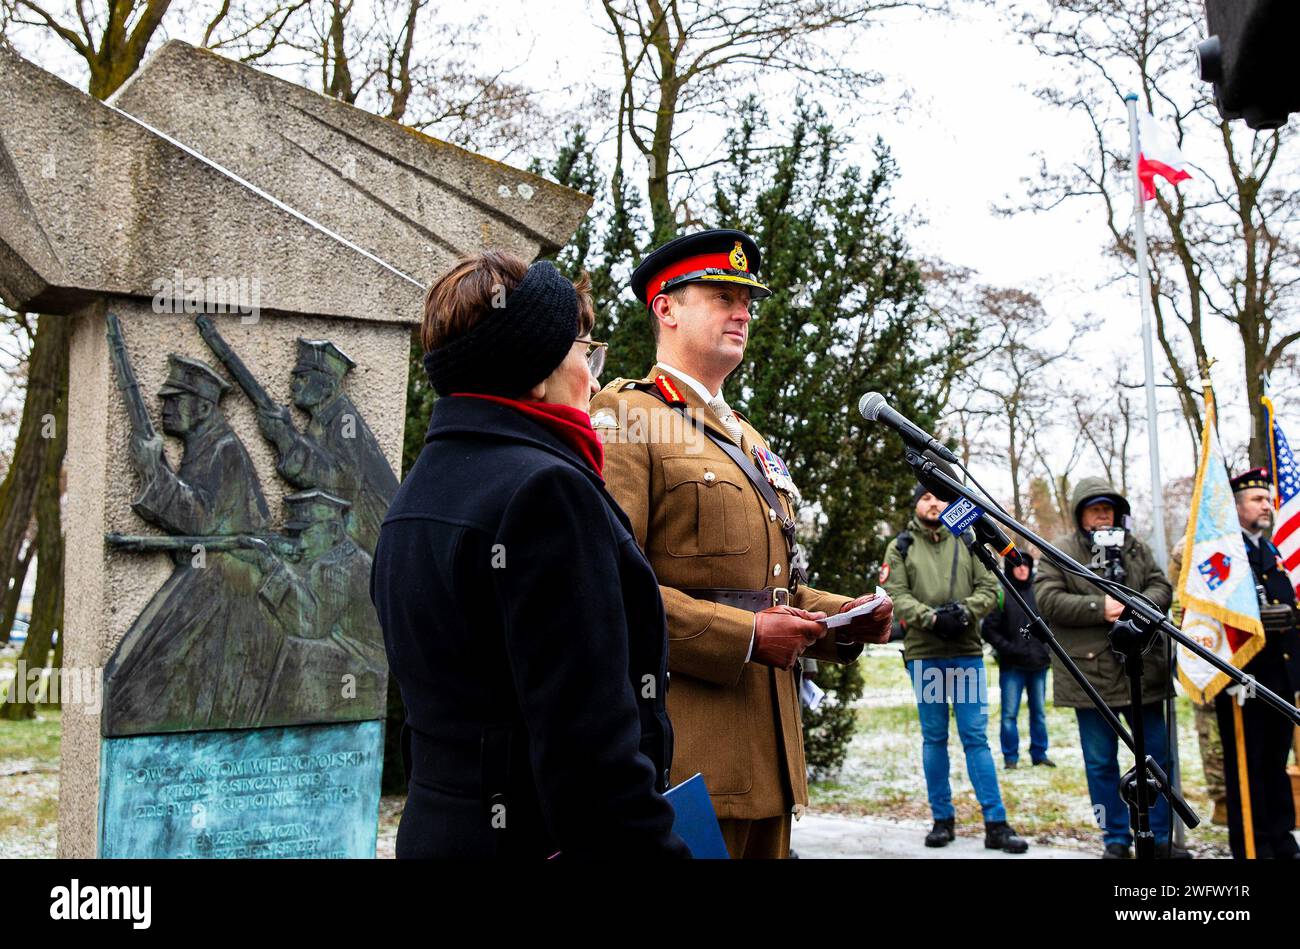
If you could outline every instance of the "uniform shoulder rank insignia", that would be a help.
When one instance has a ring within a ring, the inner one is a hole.
[[[655,377],[654,383],[667,402],[671,405],[685,405],[686,401],[672,381],[665,375],[661,373]]]
[[[769,483],[777,490],[786,493],[795,505],[800,501],[801,496],[791,477],[786,465],[775,453],[758,445],[752,445],[751,451],[761,472]]]
[[[729,261],[736,270],[748,272],[747,258],[744,252],[740,241],[736,241],[734,247],[729,255]]]

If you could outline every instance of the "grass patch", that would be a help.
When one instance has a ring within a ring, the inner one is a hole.
[[[61,712],[56,708],[41,707],[35,719],[18,722],[0,719],[0,774],[16,761],[32,761],[43,765],[58,768],[61,727]]]
[[[35,719],[24,721],[0,720],[0,857],[54,857],[56,848],[59,772],[60,726],[61,714],[57,708],[40,708]]]

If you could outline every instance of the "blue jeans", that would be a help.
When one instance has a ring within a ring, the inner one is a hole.
[[[932,816],[936,821],[955,818],[949,775],[948,726],[951,705],[964,751],[967,768],[986,823],[1006,821],[1006,815],[987,738],[988,710],[986,674],[982,656],[912,660],[906,663],[915,691],[923,742],[923,766]]]
[[[1000,729],[1001,751],[1007,763],[1017,761],[1019,756],[1019,736],[1017,722],[1022,692],[1027,693],[1028,699],[1030,742],[1030,757],[1035,764],[1047,758],[1048,736],[1045,709],[1045,692],[1047,669],[1027,670],[1002,667],[1000,671],[1001,713]]]
[[[1094,708],[1078,708],[1076,713],[1090,796],[1098,823],[1103,829],[1103,845],[1118,844],[1132,846],[1133,838],[1130,823],[1130,812],[1119,793],[1120,771],[1118,757],[1118,737]],[[1169,767],[1166,751],[1167,732],[1161,703],[1150,703],[1142,706],[1142,725],[1146,750],[1168,774]],[[1170,841],[1170,813],[1167,801],[1158,795],[1150,808],[1150,825],[1158,845]],[[1135,727],[1132,706],[1118,709],[1132,731]],[[1125,748],[1126,769],[1132,757]]]

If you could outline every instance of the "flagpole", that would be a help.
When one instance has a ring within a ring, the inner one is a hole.
[[[1134,228],[1135,249],[1139,280],[1139,298],[1141,309],[1141,325],[1144,359],[1144,384],[1147,406],[1147,421],[1152,495],[1153,541],[1152,548],[1159,567],[1165,569],[1168,562],[1165,534],[1163,492],[1160,471],[1158,421],[1155,385],[1150,292],[1150,281],[1144,215],[1145,202],[1138,168],[1140,152],[1137,111],[1138,95],[1130,92],[1126,97],[1129,119],[1135,205]]]
[[[1144,384],[1147,406],[1147,421],[1152,502],[1153,538],[1152,550],[1160,571],[1166,570],[1168,562],[1165,532],[1163,489],[1159,451],[1158,413],[1155,386],[1150,287],[1144,214],[1145,202],[1139,171],[1140,152],[1137,109],[1138,95],[1130,92],[1125,98],[1129,120],[1134,200],[1134,246],[1139,278],[1139,295],[1144,363]],[[1172,691],[1166,701],[1165,715],[1168,729],[1171,781],[1181,792],[1181,764],[1179,758],[1178,735],[1175,699]],[[1181,847],[1184,843],[1184,825],[1176,816],[1172,815],[1173,843]],[[1173,680],[1177,652],[1170,645],[1168,657],[1169,674]]]
[[[1243,827],[1243,840],[1246,860],[1257,859],[1254,837],[1253,818],[1243,720],[1242,703],[1237,696],[1233,696],[1232,701],[1235,747],[1235,759],[1238,776],[1241,819]]]

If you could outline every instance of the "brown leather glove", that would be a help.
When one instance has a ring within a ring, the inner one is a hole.
[[[891,632],[893,612],[892,599],[888,595],[881,596],[874,593],[862,596],[845,604],[838,612],[842,613],[877,599],[880,604],[871,612],[857,617],[847,626],[834,629],[837,641],[859,644],[888,642]]]
[[[790,606],[775,606],[755,614],[755,619],[753,648],[751,654],[751,661],[782,669],[791,669],[796,661],[807,647],[823,637],[827,632],[826,627],[815,620],[825,617],[824,613],[813,613]]]

